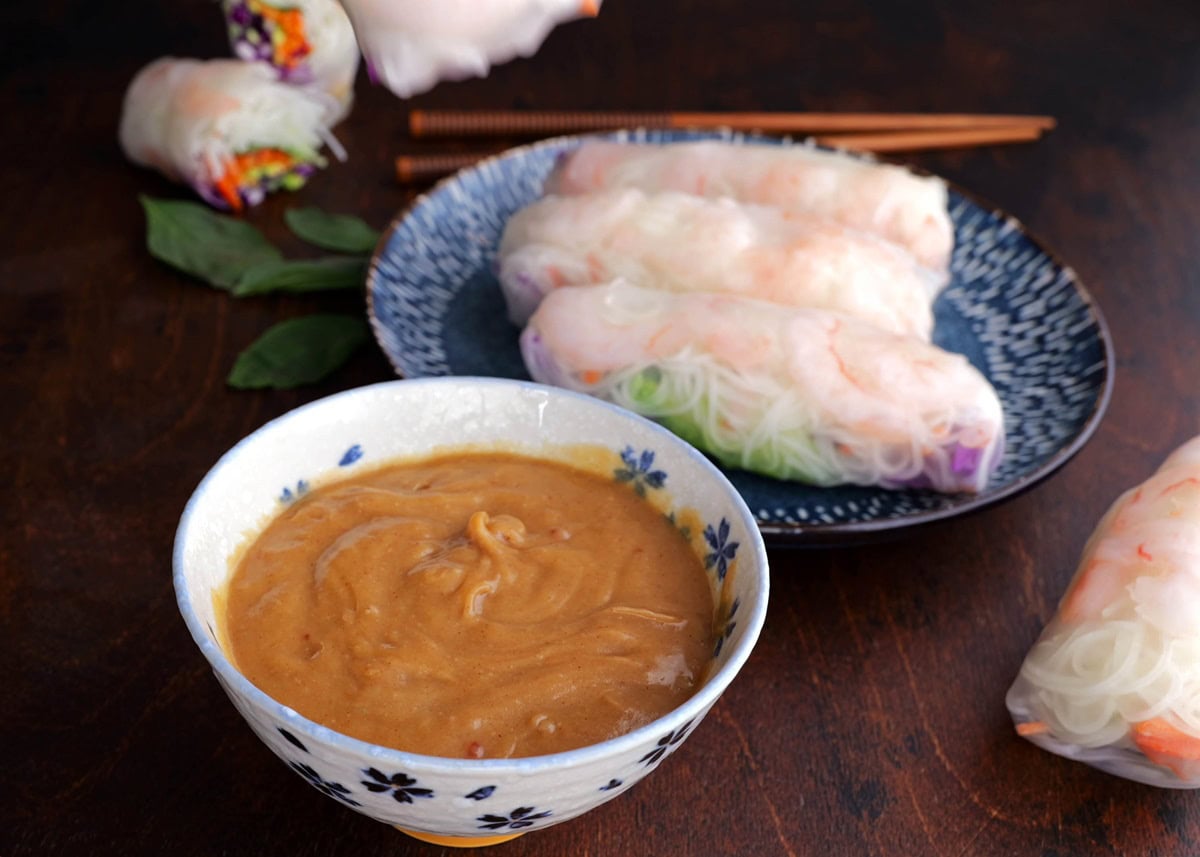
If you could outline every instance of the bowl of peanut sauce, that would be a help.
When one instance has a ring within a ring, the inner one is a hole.
[[[520,381],[456,377],[393,381],[343,392],[296,409],[263,426],[228,451],[201,481],[181,517],[174,548],[174,582],[181,615],[223,689],[257,736],[295,773],[329,798],[424,841],[467,847],[490,844],[568,820],[627,791],[679,749],[747,660],[765,619],[769,582],[765,549],[753,516],[734,488],[707,458],[664,429],[623,409],[575,393]]]

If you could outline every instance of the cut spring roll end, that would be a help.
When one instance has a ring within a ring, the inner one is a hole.
[[[1173,452],[1151,477],[1123,492],[1102,516],[1082,550],[1077,568],[1056,612],[1026,656],[1005,700],[1019,734],[1046,750],[1125,778],[1161,787],[1200,789],[1200,581],[1200,438],[1193,438]],[[1030,725],[1040,721],[1046,728],[1034,732]]]
[[[235,54],[242,60],[268,62],[277,68],[282,79],[295,83],[312,83],[311,71],[304,62],[312,52],[312,45],[307,37],[304,14],[300,9],[275,7],[259,0],[236,0],[228,4],[227,16],[230,40]]]
[[[881,485],[888,488],[912,488],[974,493],[983,491],[1002,458],[1005,450],[1005,435],[1001,432],[989,438],[982,445],[969,445],[957,440],[924,455],[924,466],[918,475],[910,479],[897,480],[885,479]],[[962,427],[955,427],[950,434],[957,434]]]
[[[350,20],[338,0],[223,0],[228,36],[233,54],[241,60],[269,67],[279,81],[308,89],[325,97],[327,119],[331,125],[340,121],[348,114],[353,102],[353,88],[359,62],[359,51]]]
[[[267,194],[280,190],[299,190],[325,162],[323,158],[304,155],[275,148],[262,148],[248,151],[234,156],[225,162],[224,169],[213,182],[199,181],[194,186],[199,194],[212,205],[238,212],[261,203]]]
[[[269,66],[230,59],[202,61],[166,57],[147,65],[132,81],[124,101],[119,131],[120,146],[132,162],[159,170],[170,178],[191,185],[205,201],[217,207],[237,211],[258,204],[272,191],[299,188],[326,162],[320,151],[324,143],[340,158],[345,153],[328,129],[330,99],[320,92],[279,82]]]

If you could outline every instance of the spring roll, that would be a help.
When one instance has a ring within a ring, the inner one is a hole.
[[[886,333],[855,318],[823,310],[785,307],[742,297],[709,293],[673,293],[644,289],[620,281],[600,286],[558,288],[546,296],[519,340],[525,364],[534,380],[595,395],[659,421],[724,464],[776,477],[819,485],[868,484],[890,488],[926,487],[945,492],[981,492],[1000,458],[1004,441],[1001,403],[989,383],[965,358],[911,337]]]
[[[337,0],[223,0],[229,39],[234,55],[243,60],[265,63],[274,69],[279,79],[292,84],[315,87],[330,97],[330,125],[335,124],[347,115],[352,105],[354,80],[359,63],[359,51],[349,19]]]
[[[953,226],[947,211],[947,189],[942,179],[920,176],[900,167],[808,147],[741,144],[713,141],[691,142],[662,145],[618,143],[598,140],[587,142],[566,155],[546,184],[546,193],[573,194],[618,187],[637,187],[647,191],[672,190],[712,197],[729,196],[743,202],[777,206],[831,219],[858,230],[873,232],[908,249],[922,265],[944,274],[948,269],[954,240]]]
[[[737,203],[730,199],[708,199],[676,192],[647,194],[635,189],[621,189],[571,196],[546,196],[509,218],[499,249],[499,278],[512,322],[522,327],[546,293],[562,285],[588,285],[622,278],[641,286],[676,292],[711,290],[789,305],[843,311],[889,331],[930,339],[933,323],[932,302],[946,278],[919,266],[910,254],[882,239],[835,223],[770,207]]]
[[[341,149],[328,130],[327,98],[277,81],[272,70],[263,65],[232,60],[198,61],[163,57],[140,70],[125,95],[118,136],[124,153],[132,162],[158,170],[173,180],[191,185],[209,204],[238,211],[261,202],[267,193],[280,189],[298,189],[325,161],[319,151],[325,142],[341,157]]]
[[[518,56],[533,56],[553,27],[570,19],[597,14],[602,0],[437,0],[341,0],[350,17],[372,80],[383,84],[403,99],[428,90],[440,81],[486,76],[490,67]]]
[[[1055,614],[1027,656],[1005,700],[1020,734],[1044,749],[1122,777],[1157,786],[1180,788],[1200,788],[1200,440],[1199,436],[1176,450],[1148,480],[1122,494],[1104,515],[1084,547],[1078,568]]]

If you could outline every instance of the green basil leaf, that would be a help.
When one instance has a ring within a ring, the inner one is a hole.
[[[309,243],[326,250],[355,254],[369,254],[377,244],[380,234],[361,219],[351,215],[327,213],[316,207],[289,209],[284,214],[286,224],[296,236]]]
[[[344,364],[358,347],[369,339],[369,330],[364,320],[355,316],[332,315],[312,315],[293,319],[276,324],[240,354],[227,379],[229,386],[241,389],[288,389],[319,381]]]
[[[152,256],[180,270],[204,280],[215,287],[231,289],[248,269],[263,263],[282,258],[280,251],[271,244],[255,226],[235,218],[215,213],[203,205],[186,201],[164,200],[139,196],[147,221],[146,244]]]
[[[368,262],[360,257],[328,257],[314,260],[276,260],[257,265],[244,273],[232,290],[233,295],[240,297],[277,292],[303,293],[317,291],[361,288],[364,284]]]

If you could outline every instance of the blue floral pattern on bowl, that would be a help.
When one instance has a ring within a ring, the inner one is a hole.
[[[963,354],[993,382],[1005,410],[1007,452],[988,488],[979,495],[948,495],[917,489],[898,491],[859,486],[816,488],[728,468],[726,473],[750,506],[764,535],[773,541],[807,544],[859,541],[982,508],[1017,494],[1055,472],[1089,440],[1107,405],[1115,362],[1104,318],[1074,272],[1051,255],[1015,219],[951,187],[949,209],[956,235],[951,282],[935,302],[935,343]],[[543,182],[560,156],[584,138],[564,137],[514,149],[449,178],[421,197],[392,224],[368,275],[368,307],[374,334],[397,372],[406,377],[465,375],[528,379],[517,344],[518,330],[509,323],[492,267],[503,226],[512,214],[541,195]],[[721,139],[762,145],[807,145],[801,142],[729,132],[638,130],[606,135],[622,141],[657,143],[699,139]]]
[[[201,484],[185,509],[175,547],[175,586],[180,609],[192,635],[230,699],[263,743],[310,786],[343,806],[415,833],[473,837],[526,832],[569,820],[631,788],[680,747],[748,657],[765,617],[768,586],[766,553],[750,511],[712,463],[660,427],[595,399],[531,384],[491,379],[448,378],[398,381],[350,391],[302,407],[252,434],[227,454]],[[706,570],[717,606],[713,621],[719,638],[709,676],[692,698],[659,720],[602,744],[552,756],[520,759],[442,759],[369,745],[313,722],[265,695],[237,672],[220,647],[213,595],[228,574],[229,549],[243,540],[247,524],[277,514],[282,485],[296,498],[298,485],[317,485],[363,460],[383,461],[410,456],[446,442],[447,426],[452,426],[454,445],[537,443],[540,450],[585,447],[594,472],[641,493],[670,519],[690,522],[688,541],[702,565],[710,552],[726,558],[724,580],[716,560]],[[382,413],[369,430],[344,415],[361,411]],[[608,457],[594,457],[596,448],[608,448]]]
[[[363,801],[378,796],[390,797],[398,804],[415,804],[422,800],[434,800],[437,796],[433,789],[420,786],[417,779],[404,772],[398,772],[388,775],[373,767],[362,769],[359,784],[367,790],[360,793],[333,778],[324,776],[308,762],[291,759],[286,761],[289,767],[320,792],[351,807],[364,807]],[[527,806],[520,806],[503,813],[486,813],[475,817],[479,830],[522,830],[554,815],[554,810]],[[687,736],[696,721],[689,720],[681,726],[662,735],[642,751],[633,762],[647,772],[657,767]],[[465,795],[465,799],[480,802],[493,797],[497,791],[497,785],[481,786]],[[596,788],[601,792],[615,792],[627,784],[625,780],[612,777]],[[277,732],[294,747],[309,753],[305,744],[284,728],[276,728]]]
[[[652,767],[661,762],[687,735],[693,722],[689,721],[677,729],[659,738],[650,750],[638,760],[640,764]]]
[[[349,788],[338,782],[327,780],[309,764],[296,761],[290,761],[289,766],[315,788],[322,793],[339,800],[354,808],[362,805],[350,797],[351,792]]]
[[[709,524],[704,531],[704,539],[710,549],[704,558],[705,568],[717,571],[718,580],[723,581],[728,571],[730,564],[735,558],[739,543],[729,539],[730,529],[728,521],[722,518],[717,528]]]
[[[294,490],[286,485],[281,491],[278,500],[284,504],[291,504],[306,494],[310,489],[310,483],[305,479],[301,478],[296,481]],[[337,461],[337,467],[342,468],[348,467],[359,461],[365,455],[361,445],[356,443],[347,448]]]
[[[303,479],[299,479],[295,484],[295,489],[285,486],[281,491],[279,497],[279,502],[286,504],[290,504],[307,493],[310,487],[308,482]]]
[[[486,814],[478,817],[479,829],[492,831],[503,830],[519,830],[532,826],[539,820],[544,819],[552,815],[552,811],[546,810],[536,813],[534,807],[517,807],[506,815]]]
[[[644,497],[649,489],[660,489],[666,484],[667,475],[664,471],[653,469],[655,454],[652,450],[644,450],[639,454],[635,454],[632,446],[627,446],[619,453],[622,464],[614,470],[614,476],[617,482],[630,483],[638,495]]]
[[[414,803],[414,798],[434,798],[434,790],[427,788],[419,787],[416,779],[402,772],[398,772],[389,776],[372,767],[362,771],[370,779],[360,781],[371,793],[389,793],[397,803]]]

